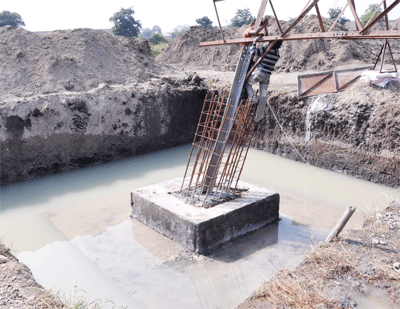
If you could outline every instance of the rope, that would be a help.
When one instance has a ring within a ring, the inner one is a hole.
[[[305,163],[311,167],[313,166],[307,161],[307,160],[298,150],[295,146],[291,139],[289,137],[286,133],[283,127],[279,121],[275,113],[270,104],[268,99],[267,98],[267,103],[275,119],[284,135],[287,139],[293,148],[297,153],[303,160]]]
[[[283,127],[279,121],[275,113],[270,104],[268,99],[267,98],[267,103],[275,119],[284,135],[289,142],[293,148],[297,153],[303,160],[307,166],[311,168],[314,172],[316,174],[320,177],[325,180],[327,180],[327,176],[326,178],[321,172],[319,172],[317,168],[316,168],[312,165],[309,162],[297,149],[292,141],[286,133]]]
[[[269,102],[269,100],[267,100],[267,103],[275,119],[284,135],[289,142],[293,148],[297,153],[310,168],[317,174],[324,179],[328,179],[318,171],[314,166],[310,164],[307,160],[298,150],[295,146],[291,139],[290,139],[288,135],[279,121],[276,115]],[[388,199],[390,198],[386,195],[388,194],[399,191],[400,189],[400,188],[396,188],[398,189],[395,189],[386,193],[380,192],[380,194],[384,196]]]

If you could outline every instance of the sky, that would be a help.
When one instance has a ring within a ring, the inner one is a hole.
[[[133,7],[135,12],[134,18],[141,21],[143,28],[151,28],[155,25],[159,25],[164,33],[171,32],[177,25],[196,25],[196,19],[207,15],[213,22],[213,26],[218,24],[212,0],[114,0],[110,1],[76,0],[61,1],[49,0],[14,0],[12,1],[3,1],[0,5],[0,11],[7,11],[16,12],[20,14],[26,25],[25,29],[32,31],[49,31],[63,29],[83,28],[108,29],[112,27],[109,18],[121,8]],[[224,0],[216,3],[222,26],[229,24],[237,9],[249,8],[253,16],[257,15],[261,0]],[[290,17],[297,17],[300,12],[306,4],[308,0],[272,0],[279,19],[286,20]],[[347,0],[319,0],[319,5],[322,16],[327,16],[328,9],[332,7],[343,7]],[[355,0],[360,16],[370,4],[381,2],[378,0]],[[400,7],[396,7],[389,16],[390,20],[400,16]],[[346,9],[345,17],[352,19],[350,10]],[[273,15],[270,6],[268,6],[265,15]],[[388,0],[388,4],[392,4],[393,0]],[[315,15],[315,8],[310,13]]]

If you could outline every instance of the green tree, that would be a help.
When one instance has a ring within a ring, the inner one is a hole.
[[[153,25],[152,32],[153,33],[158,34],[162,34],[162,30],[160,26],[156,25],[154,27]]]
[[[189,30],[190,26],[188,25],[179,25],[173,29],[172,32],[172,38],[173,38],[180,35],[184,33],[188,30]]]
[[[338,17],[342,10],[342,8],[338,8],[338,7],[336,8],[330,8],[328,11],[329,18],[333,20],[336,20],[337,16]],[[343,15],[339,18],[338,22],[343,25],[347,22],[351,20],[349,19],[348,19]]]
[[[165,43],[166,41],[166,40],[163,36],[162,34],[158,33],[153,33],[149,41],[152,44],[156,45],[161,43]]]
[[[255,17],[252,16],[249,8],[242,9],[244,10],[238,9],[235,14],[235,15],[231,20],[230,26],[233,27],[240,27],[245,24],[249,24],[253,21]]]
[[[151,38],[151,36],[153,33],[153,31],[149,28],[143,28],[141,31],[141,36],[145,38]]]
[[[16,29],[22,26],[25,26],[25,24],[20,15],[20,14],[14,12],[6,11],[2,11],[0,14],[0,27],[2,27],[8,25]]]
[[[204,16],[204,17],[196,19],[196,23],[201,27],[206,29],[210,29],[214,26],[212,26],[212,21],[206,16]]]
[[[369,6],[361,17],[360,20],[362,25],[365,26],[366,24],[369,20],[376,9],[379,5],[377,4],[371,4]],[[374,20],[382,11],[380,8],[375,14],[373,18]],[[381,19],[381,21],[384,21],[384,19]]]
[[[132,38],[138,36],[142,27],[140,21],[136,21],[133,17],[135,12],[131,7],[127,9],[121,8],[119,12],[114,13],[112,17],[110,17],[109,21],[114,24],[111,30],[114,35],[124,36]]]

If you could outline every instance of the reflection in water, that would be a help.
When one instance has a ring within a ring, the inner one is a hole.
[[[291,269],[298,265],[310,248],[309,244],[311,237],[318,241],[323,239],[328,234],[326,230],[296,226],[291,225],[291,220],[283,216],[282,219],[257,231],[232,242],[213,254],[210,260],[186,265],[181,271],[200,285],[202,289],[198,291],[199,299],[205,303],[207,299],[209,304],[219,303],[221,308],[228,308],[235,307],[252,293],[262,281],[270,278],[277,270],[285,267]],[[166,263],[174,268],[179,268],[179,262]],[[204,308],[218,308],[218,306],[211,307],[205,304]],[[216,290],[218,295],[213,295]]]
[[[328,229],[332,229],[346,208],[350,206],[357,206],[357,211],[348,224],[347,228],[361,227],[364,213],[384,208],[391,200],[400,199],[400,189],[396,189],[353,178],[345,175],[306,165],[273,155],[253,150],[249,152],[242,180],[253,184],[262,186],[278,192],[281,196],[280,212],[291,216],[294,221],[301,225],[322,227]]]
[[[108,228],[107,231],[95,237],[89,236],[77,236],[70,242],[54,242],[34,252],[22,252],[18,257],[29,266],[36,277],[46,286],[54,286],[70,293],[71,287],[78,286],[94,299],[105,297],[111,298],[119,305],[123,306],[127,305],[152,308],[229,308],[237,305],[251,294],[262,280],[270,277],[278,269],[283,267],[294,268],[303,258],[302,250],[307,253],[309,238],[313,234],[318,239],[322,239],[327,233],[323,230],[292,226],[289,219],[283,217],[282,220],[224,246],[208,258],[185,254],[178,259],[173,255],[174,245],[168,241],[164,241],[162,250],[172,253],[164,264],[147,249],[154,245],[150,242],[146,243],[142,239],[149,238],[148,234],[159,235],[142,224],[132,225],[130,218],[119,224]],[[132,237],[136,234],[142,234],[140,242]],[[113,280],[105,285],[104,276]],[[92,269],[99,269],[99,274]],[[132,230],[133,225],[137,231]]]
[[[130,193],[132,189],[173,178],[182,177],[184,165],[188,155],[189,147],[185,146],[130,159],[47,177],[35,180],[0,187],[0,236],[7,245],[12,245],[15,254],[26,250],[36,250],[53,241],[70,239],[78,235],[86,235],[87,231],[83,228],[89,223],[97,228],[97,234],[106,230],[109,225],[107,221],[114,212],[126,213],[124,218],[128,218],[130,207]],[[53,221],[53,217],[60,215],[58,220]],[[77,218],[78,211],[85,212]],[[52,216],[47,216],[47,212],[52,212]],[[117,224],[123,220],[112,223]],[[104,215],[99,217],[99,213]]]
[[[358,207],[358,213],[349,223],[350,228],[360,226],[362,221],[361,210],[385,206],[390,199],[400,198],[399,190],[377,185],[302,164],[255,150],[250,150],[242,177],[243,181],[264,187],[279,192],[281,196],[281,220],[223,247],[208,258],[180,255],[181,248],[138,222],[129,220],[130,206],[129,194],[132,189],[183,176],[190,146],[184,146],[156,153],[78,171],[57,175],[0,188],[0,237],[4,235],[4,242],[12,247],[19,256],[32,270],[36,278],[47,288],[61,289],[73,294],[75,284],[87,291],[89,299],[113,297],[133,308],[141,306],[151,308],[232,308],[249,296],[261,281],[270,277],[281,267],[294,268],[308,251],[311,237],[318,241],[324,238],[348,206],[353,205]]]

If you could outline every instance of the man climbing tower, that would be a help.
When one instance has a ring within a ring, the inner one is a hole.
[[[245,85],[246,90],[249,97],[253,97],[253,102],[256,100],[252,86],[253,85],[258,82],[259,84],[259,100],[258,104],[255,118],[255,122],[259,122],[264,117],[265,113],[265,107],[267,103],[267,92],[270,80],[270,75],[274,69],[276,62],[280,59],[279,50],[283,42],[278,40],[267,54],[247,81]],[[253,42],[251,49],[251,55],[253,56],[260,57],[267,50],[267,46],[257,48],[257,42],[263,35],[259,35]],[[246,38],[250,37],[250,32],[253,28],[249,28],[245,30],[243,37]],[[268,20],[265,20],[265,36],[268,36]]]

